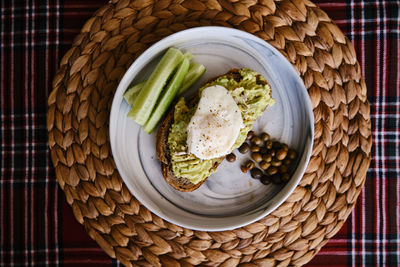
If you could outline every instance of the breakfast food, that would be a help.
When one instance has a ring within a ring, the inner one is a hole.
[[[261,116],[266,108],[274,103],[270,86],[263,76],[250,69],[232,69],[231,71],[210,81],[200,88],[198,94],[188,101],[182,97],[169,112],[161,123],[157,138],[157,156],[160,161],[164,178],[174,188],[181,191],[192,191],[200,187],[212,173],[216,171],[218,166],[227,155],[242,145],[257,118]]]

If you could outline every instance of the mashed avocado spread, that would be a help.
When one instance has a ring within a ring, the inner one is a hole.
[[[201,93],[204,88],[215,85],[220,85],[226,88],[232,96],[240,109],[244,125],[239,134],[232,148],[232,150],[240,146],[245,140],[247,135],[257,118],[262,115],[266,107],[274,104],[275,101],[270,97],[270,87],[264,78],[256,72],[249,69],[240,69],[241,80],[226,75],[218,78],[206,84],[199,89],[199,97],[201,97]],[[196,106],[190,107],[187,106],[184,98],[181,98],[175,106],[174,117],[174,122],[170,129],[168,137],[168,144],[172,169],[175,176],[179,178],[188,178],[192,183],[197,184],[217,170],[212,166],[220,159],[201,160],[192,154],[187,152],[187,147],[186,143],[187,137],[187,127],[191,118],[194,114],[196,110]]]

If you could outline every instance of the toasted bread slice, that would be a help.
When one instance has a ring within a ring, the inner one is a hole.
[[[162,122],[158,131],[157,135],[156,150],[158,159],[161,163],[161,167],[163,176],[167,183],[169,184],[177,190],[184,192],[194,191],[202,185],[206,181],[208,177],[202,181],[196,184],[191,183],[188,179],[184,178],[178,178],[174,175],[169,162],[169,154],[168,143],[167,145],[169,131],[174,119],[174,108],[172,108]],[[219,164],[223,161],[224,157],[222,157],[212,168],[217,168]]]
[[[157,134],[156,149],[157,157],[161,164],[162,174],[167,183],[177,190],[184,192],[188,192],[193,191],[199,188],[208,178],[208,177],[195,185],[186,178],[179,178],[175,176],[171,168],[168,144],[167,145],[169,130],[174,121],[174,106],[173,104],[165,117],[162,121],[159,129]],[[209,81],[211,81],[220,77],[225,76],[232,78],[238,81],[242,78],[240,73],[238,69],[231,69],[228,73],[214,78]],[[197,96],[191,99],[188,104],[190,106],[194,105],[199,101]],[[225,157],[221,157],[217,161],[212,168],[216,169]],[[266,84],[264,80],[257,79],[257,84]],[[272,93],[270,89],[270,94],[272,98]]]

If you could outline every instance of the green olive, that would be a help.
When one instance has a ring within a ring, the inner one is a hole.
[[[247,153],[250,149],[250,147],[248,143],[246,142],[242,144],[238,149],[241,154],[243,154]]]
[[[254,161],[258,163],[262,161],[262,157],[260,153],[259,152],[255,152],[251,154],[253,155],[251,156]]]
[[[250,174],[251,172],[251,177],[255,179],[259,179],[263,174],[263,172],[261,170],[257,168],[253,168],[252,170],[251,168]]]
[[[269,140],[270,139],[270,135],[269,134],[264,132],[264,133],[261,134],[261,139],[265,142]]]
[[[263,160],[263,162],[262,160],[259,164],[261,168],[261,169],[266,170],[271,166],[271,163],[267,162]]]
[[[231,153],[227,155],[226,158],[228,162],[234,162],[236,159],[236,155],[233,153]]]
[[[260,137],[258,136],[253,136],[251,140],[252,144],[254,144],[258,146],[260,146],[262,143],[262,141]]]

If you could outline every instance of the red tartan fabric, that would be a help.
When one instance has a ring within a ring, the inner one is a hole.
[[[51,83],[62,55],[70,48],[73,39],[87,19],[107,1],[91,0],[64,0],[21,1],[1,0],[0,45],[0,115],[1,119],[0,142],[0,266],[33,265],[116,266],[118,262],[108,257],[86,233],[83,227],[74,219],[71,208],[66,204],[65,198],[57,183],[49,156],[46,125],[47,96],[51,90]],[[399,153],[400,119],[400,63],[399,48],[400,42],[399,1],[365,1],[345,0],[335,1],[317,0],[317,4],[333,19],[352,41],[355,47],[368,90],[368,98],[371,104],[371,114],[373,133],[372,161],[365,185],[355,209],[343,227],[308,265],[313,266],[400,266],[400,157]]]

